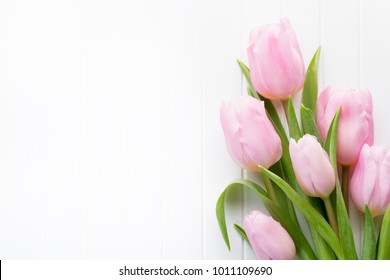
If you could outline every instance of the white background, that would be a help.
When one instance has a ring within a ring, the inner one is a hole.
[[[237,57],[247,62],[246,51],[249,30],[254,26],[277,21],[283,16],[289,17],[300,41],[306,66],[318,46],[322,46],[319,81],[321,89],[330,83],[338,87],[369,88],[373,93],[375,116],[375,135],[377,144],[390,144],[389,118],[390,42],[390,2],[385,0],[342,1],[338,0],[254,0],[250,1],[182,0],[133,1],[125,0],[77,0],[59,1],[1,0],[0,8],[0,259],[230,259],[253,258],[252,254],[235,232],[231,231],[232,252],[228,252],[220,235],[215,216],[215,203],[220,193],[231,180],[248,175],[235,166],[228,156],[219,122],[219,108],[221,100],[245,94],[246,87],[236,63]],[[242,216],[260,204],[246,193],[236,192],[228,210],[229,226],[234,222],[241,224]]]

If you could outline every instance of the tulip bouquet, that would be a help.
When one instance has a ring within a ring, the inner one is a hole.
[[[374,146],[371,92],[367,90],[339,89],[329,86],[322,91],[318,99],[317,70],[320,47],[316,52],[306,71],[298,42],[295,33],[287,19],[282,19],[279,24],[271,24],[254,29],[250,34],[250,43],[247,49],[249,68],[239,60],[238,63],[248,83],[248,96],[244,96],[222,103],[220,114],[227,148],[232,158],[241,168],[258,173],[261,184],[245,179],[235,180],[223,191],[217,202],[216,212],[222,235],[228,248],[230,249],[225,213],[225,201],[230,189],[243,186],[259,197],[269,214],[254,210],[244,218],[243,227],[235,224],[235,229],[251,246],[259,259],[356,259],[390,259],[390,148],[383,146]],[[361,211],[363,241],[361,253],[356,251],[349,210],[354,207]],[[303,88],[299,121],[291,98]],[[301,230],[304,222],[296,217],[298,213],[306,219],[308,231]],[[281,103],[283,108],[282,114],[274,107]],[[283,118],[288,121],[284,126]]]

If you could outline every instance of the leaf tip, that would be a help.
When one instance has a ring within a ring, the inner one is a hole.
[[[225,239],[225,243],[227,247],[229,252],[231,251],[231,248],[230,243],[228,239]]]
[[[266,171],[266,168],[262,167],[264,166],[258,165],[258,167],[261,172]]]
[[[341,113],[341,106],[340,106],[337,111],[335,115],[335,119],[336,117],[338,119]]]

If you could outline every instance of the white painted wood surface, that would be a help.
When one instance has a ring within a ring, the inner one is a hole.
[[[232,250],[228,252],[220,235],[215,215],[215,203],[220,193],[230,181],[241,176],[253,178],[255,174],[248,174],[235,166],[228,156],[219,122],[220,101],[244,94],[246,86],[236,64],[237,57],[247,62],[246,53],[249,32],[254,26],[276,21],[285,16],[290,19],[297,33],[307,66],[317,46],[322,45],[320,65],[320,89],[328,85],[371,89],[374,101],[376,144],[390,144],[388,124],[390,45],[390,3],[385,0],[247,0],[243,1],[155,0],[140,1],[118,0],[51,0],[1,0],[0,5],[0,259],[231,259],[254,258],[253,254],[231,227],[233,223],[240,223],[247,212],[260,207],[259,202],[247,193],[235,192],[227,213]]]

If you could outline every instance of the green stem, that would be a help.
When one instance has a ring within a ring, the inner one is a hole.
[[[287,100],[281,100],[283,107],[286,118],[287,120],[288,118],[288,100],[290,99],[285,99]]]
[[[331,226],[337,235],[338,235],[338,231],[339,232],[337,223],[336,219],[332,206],[331,202],[328,196],[327,198],[323,198],[323,199],[325,206],[328,218]]]
[[[348,213],[349,211],[349,166],[344,166],[343,164],[342,169],[342,191],[345,204]]]
[[[268,177],[263,174],[265,173],[262,172],[260,173],[264,183],[266,190],[269,195],[270,199],[278,205],[279,205],[279,203],[276,196],[275,192],[273,188],[272,183]]]
[[[379,216],[373,217],[374,228],[374,232],[376,236],[379,236],[381,228],[381,227],[383,220],[383,216],[381,215]]]

